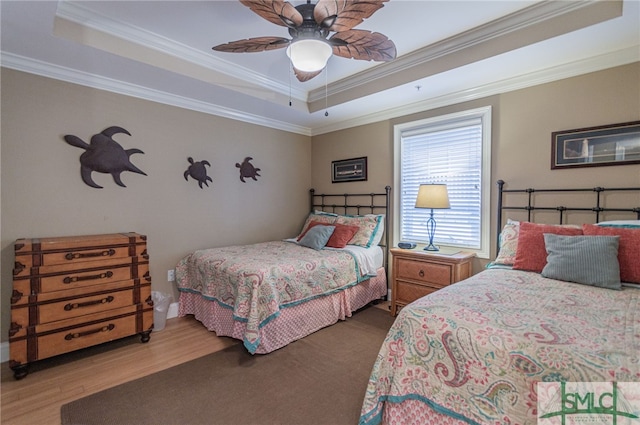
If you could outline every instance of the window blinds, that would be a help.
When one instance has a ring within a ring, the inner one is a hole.
[[[482,121],[480,117],[474,117],[408,129],[401,132],[401,154],[400,240],[420,242],[428,241],[426,222],[432,210],[414,208],[419,185],[427,183],[447,184],[451,209],[434,210],[434,218],[438,222],[433,243],[479,249],[481,244],[482,132]]]

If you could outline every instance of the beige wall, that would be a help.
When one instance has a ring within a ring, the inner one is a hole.
[[[510,188],[545,187],[615,187],[635,185],[640,187],[640,165],[631,165],[562,170],[550,170],[551,132],[556,131],[640,120],[640,64],[636,63],[607,70],[437,109],[395,119],[313,137],[312,148],[312,186],[328,191],[337,190],[375,191],[388,184],[393,186],[393,125],[490,105],[492,109],[492,181],[505,180]],[[366,155],[369,159],[369,177],[368,182],[332,184],[329,169],[332,160]],[[475,260],[474,272],[481,270],[486,261]],[[492,206],[496,203],[496,189],[492,185]],[[640,198],[631,200],[634,206],[640,206]],[[492,207],[492,217],[496,213]],[[496,245],[492,239],[491,247]]]
[[[177,295],[173,284],[167,283],[167,272],[188,252],[201,248],[279,239],[296,235],[309,209],[311,138],[75,85],[2,68],[1,174],[2,286],[2,340],[6,341],[10,314],[9,303],[12,281],[13,243],[17,238],[45,237],[134,231],[147,235],[151,266],[152,288]],[[81,181],[79,158],[83,150],[67,144],[62,137],[66,134],[73,134],[88,142],[93,135],[114,124],[127,129],[132,135],[119,134],[113,137],[126,149],[137,148],[145,152],[131,157],[133,163],[149,176],[126,172],[121,175],[126,188],[117,186],[110,175],[93,173],[94,179],[103,189],[90,188]],[[187,168],[189,155],[196,160],[208,160],[212,165],[206,169],[214,181],[201,190],[194,180],[185,181],[183,174]],[[248,156],[254,157],[253,164],[262,169],[258,181],[241,182],[236,164]]]
[[[550,171],[550,136],[553,131],[640,120],[640,63],[625,66],[412,115],[322,135],[310,138],[8,70],[2,69],[1,175],[2,235],[2,341],[6,340],[9,317],[13,241],[17,238],[134,231],[148,235],[154,289],[176,293],[165,274],[183,256],[194,249],[282,238],[296,233],[308,210],[308,188],[315,187],[318,192],[376,192],[393,183],[393,125],[400,123],[489,105],[493,108],[492,181],[503,178],[512,188],[572,185],[582,187],[640,185],[640,165]],[[139,148],[146,153],[132,156],[132,161],[149,175],[125,173],[121,176],[127,188],[116,187],[110,176],[94,173],[95,179],[104,189],[93,189],[81,182],[78,159],[82,151],[63,142],[63,134],[74,134],[88,141],[92,135],[113,124],[129,129],[133,136],[117,135],[116,139],[126,148]],[[368,156],[368,182],[331,184],[331,160]],[[196,183],[183,178],[188,156],[207,160],[213,165],[208,169],[213,181],[209,188],[199,189]],[[250,155],[263,174],[258,182],[240,183],[235,163]],[[475,271],[480,270],[484,262],[476,261]]]

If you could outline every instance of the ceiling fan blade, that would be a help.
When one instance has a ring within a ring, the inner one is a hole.
[[[233,41],[213,47],[213,50],[223,52],[241,53],[248,52],[260,52],[278,49],[286,47],[290,44],[290,40],[282,37],[257,37],[248,39]]]
[[[383,7],[383,3],[389,0],[319,0],[315,6],[314,11],[314,19],[320,26],[335,32],[340,32],[349,30],[363,22],[363,20],[369,17],[379,9]]]
[[[303,17],[295,7],[288,2],[281,0],[239,0],[242,4],[248,7],[257,14],[268,21],[277,25],[289,27],[297,27],[303,23]]]
[[[302,71],[294,67],[293,66],[294,73],[297,79],[301,82],[305,82],[313,78],[318,75],[323,71],[321,70],[312,72],[308,72]]]
[[[362,30],[350,30],[342,32],[336,33],[328,40],[333,47],[333,53],[338,56],[346,58],[351,58],[359,60],[386,61],[390,61],[396,58],[396,48],[394,43],[383,34]]]

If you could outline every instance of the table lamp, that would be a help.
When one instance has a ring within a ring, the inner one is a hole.
[[[439,251],[439,248],[433,244],[433,240],[436,227],[436,222],[433,215],[434,214],[433,209],[446,209],[450,208],[447,187],[445,184],[422,184],[419,188],[418,194],[416,199],[415,208],[426,208],[431,209],[430,217],[427,221],[427,230],[429,238],[429,244],[423,249],[427,251]]]

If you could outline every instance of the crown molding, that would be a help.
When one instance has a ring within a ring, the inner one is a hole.
[[[142,99],[240,121],[303,135],[311,136],[311,128],[296,125],[248,113],[206,102],[181,96],[88,73],[32,59],[6,52],[1,52],[0,60],[3,67],[72,83]]]
[[[240,81],[246,86],[255,86],[257,90],[274,92],[294,99],[300,102],[307,103],[307,92],[273,80],[253,71],[235,64],[222,58],[219,58],[157,34],[98,13],[86,6],[65,0],[60,0],[56,12],[56,17],[128,42],[142,47],[150,49],[211,70]]]
[[[374,67],[330,84],[327,88],[315,89],[309,93],[308,104],[311,112],[323,109],[328,97],[328,106],[334,106],[350,99],[347,93],[358,90],[360,96],[370,94],[371,90],[379,91],[381,81],[417,68],[428,66],[425,77],[435,74],[444,66],[461,66],[484,58],[473,56],[483,46],[494,55],[582,27],[593,24],[594,18],[603,21],[622,14],[622,0],[611,1],[586,0],[584,1],[550,1],[536,3],[528,7],[404,55],[390,62],[383,63]],[[531,31],[532,27],[547,24],[546,30]],[[449,64],[443,64],[448,58],[453,58]],[[562,26],[554,20],[563,19]],[[409,81],[403,81],[394,85],[400,85]],[[537,38],[532,42],[531,37]],[[442,62],[436,66],[437,61]]]
[[[72,83],[196,111],[275,129],[308,136],[313,136],[408,115],[529,87],[632,63],[640,61],[640,50],[637,45],[606,54],[529,73],[477,87],[389,109],[372,114],[352,117],[331,125],[309,128],[250,114],[216,105],[91,74],[82,72],[0,51],[0,60],[4,67]]]
[[[313,128],[312,136],[318,135],[376,122],[392,119],[437,108],[474,100],[530,87],[607,69],[640,61],[640,46],[633,46],[624,49],[593,57],[552,67],[483,85],[475,88],[464,90],[432,98],[371,114],[354,117],[334,124]]]

